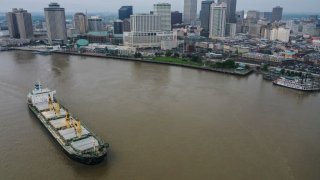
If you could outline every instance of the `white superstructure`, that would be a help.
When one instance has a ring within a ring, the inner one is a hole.
[[[303,91],[316,91],[320,90],[319,84],[315,83],[316,82],[309,80],[311,79],[292,78],[286,77],[280,77],[280,78],[276,80],[273,82],[274,84],[290,88]]]

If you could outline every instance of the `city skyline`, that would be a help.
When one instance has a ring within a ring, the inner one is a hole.
[[[85,12],[86,10],[90,13],[91,12],[97,12],[116,13],[119,8],[124,5],[132,5],[134,13],[139,13],[148,12],[153,9],[153,4],[159,3],[158,0],[147,1],[141,0],[130,0],[116,1],[112,0],[107,2],[100,0],[92,0],[89,2],[84,0],[80,0],[76,2],[72,2],[64,0],[57,0],[55,1],[64,6],[67,12]],[[318,8],[320,5],[320,1],[314,0],[307,0],[303,1],[303,6],[301,6],[302,1],[298,0],[283,0],[279,1],[275,0],[265,1],[261,0],[257,0],[253,2],[249,0],[238,0],[237,6],[237,10],[252,10],[267,11],[271,11],[274,6],[280,6],[284,8],[284,13],[320,13]],[[27,4],[25,1],[19,0],[3,0],[1,3],[0,12],[7,12],[14,8],[19,4],[19,8],[23,8],[31,12],[42,12],[44,7],[53,0],[45,0],[40,2],[37,0],[29,0]],[[183,12],[183,0],[179,1],[169,0],[161,1],[161,2],[170,3],[172,6],[172,11],[179,10],[177,11]],[[198,6],[197,13],[199,14],[200,9],[201,5],[201,0],[198,0]]]

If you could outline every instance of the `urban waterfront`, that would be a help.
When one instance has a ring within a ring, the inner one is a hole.
[[[126,61],[54,54],[47,56],[20,51],[0,52],[0,116],[0,179],[177,179],[320,179],[320,151],[320,124],[319,117],[320,97],[319,93],[306,93],[275,86],[271,83],[263,80],[261,75],[253,74],[247,77],[242,77],[172,66]],[[86,166],[70,160],[59,148],[38,120],[29,111],[26,103],[27,95],[36,81],[41,81],[43,85],[57,90],[57,98],[89,127],[110,145],[107,159],[101,164],[94,166]]]

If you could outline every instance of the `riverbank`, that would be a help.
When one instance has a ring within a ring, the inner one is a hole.
[[[167,65],[183,67],[188,68],[201,70],[221,73],[234,75],[241,76],[246,76],[252,73],[253,71],[252,69],[240,71],[238,71],[234,69],[223,69],[213,68],[201,66],[194,64],[194,65],[171,62],[167,62],[158,60],[156,60],[145,58],[133,58],[127,57],[111,56],[107,56],[103,54],[91,53],[81,53],[75,52],[57,51],[53,51],[50,53],[62,54],[79,56],[96,57],[98,58],[113,59],[141,62],[157,64]],[[14,48],[9,49],[12,50],[30,51],[34,52],[38,50],[23,47],[16,47]]]
[[[167,62],[156,60],[145,58],[134,58],[126,57],[110,56],[106,56],[102,54],[89,54],[85,53],[69,52],[60,51],[56,51],[53,53],[64,54],[74,55],[81,56],[85,56],[94,57],[105,58],[109,59],[109,58],[121,60],[133,61],[149,63],[159,64],[176,66],[188,68],[203,70],[207,71],[223,73],[228,74],[236,75],[241,76],[245,76],[250,74],[254,71],[252,69],[243,71],[239,71],[226,69],[222,69],[212,68],[195,65],[184,64],[172,62]]]

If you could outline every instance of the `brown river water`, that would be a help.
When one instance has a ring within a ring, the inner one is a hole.
[[[0,52],[0,179],[112,179],[119,180],[123,179],[138,180],[176,179],[187,180],[191,179],[244,180],[320,180],[320,95],[316,93],[304,93],[276,86],[262,79],[261,75],[253,74],[247,77],[240,77],[179,67],[118,60],[62,55],[43,56],[27,52],[11,51],[9,52]],[[108,156],[103,163],[93,166],[82,165],[69,159],[60,149],[40,123],[27,108],[27,94],[39,79],[44,86],[57,90],[57,99],[91,129],[110,145]]]

